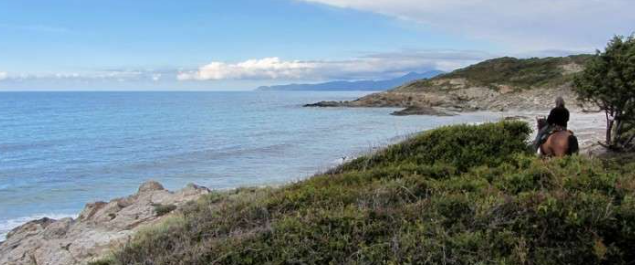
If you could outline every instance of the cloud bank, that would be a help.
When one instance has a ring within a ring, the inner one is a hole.
[[[52,81],[50,82],[61,81],[88,82],[102,81],[107,82],[116,81],[120,82],[139,81],[152,81],[156,82],[162,80],[166,72],[170,72],[174,76],[176,71],[138,70],[106,70],[104,71],[82,72],[83,73],[73,72],[43,73],[34,74],[32,73],[24,73],[9,75],[8,73],[0,71],[0,80],[15,82],[44,81]]]
[[[325,60],[315,61],[283,60],[276,57],[260,59],[253,59],[235,63],[217,62],[212,62],[192,71],[182,71],[177,75],[177,79],[183,81],[196,80],[200,81],[213,80],[328,80],[339,79],[343,80],[364,79],[374,79],[392,77],[409,72],[436,69],[450,71],[492,57],[492,55],[486,53],[473,51],[405,51],[390,53],[372,54],[348,60]]]
[[[297,79],[305,76],[319,67],[319,62],[283,61],[275,57],[271,58],[257,59],[249,60],[233,64],[221,62],[212,62],[199,68],[197,71],[180,73],[177,77],[180,80],[201,80],[252,79]]]
[[[631,0],[441,0],[297,0],[377,13],[422,24],[434,30],[447,32],[478,39],[482,39],[504,45],[509,51],[518,52],[556,49],[592,51],[603,46],[613,34],[629,35],[634,31],[635,19],[635,1]]]
[[[406,50],[397,52],[375,53],[362,55],[355,58],[344,60],[284,60],[277,57],[258,59],[251,59],[240,62],[213,62],[191,70],[178,70],[174,69],[156,70],[134,70],[118,69],[77,73],[71,72],[28,74],[17,73],[10,75],[4,72],[0,72],[0,79],[13,83],[43,82],[90,83],[119,82],[142,82],[149,83],[179,81],[285,81],[359,80],[386,79],[403,75],[409,72],[422,72],[430,70],[440,70],[449,71],[479,62],[496,56],[487,53],[474,51],[438,50]]]

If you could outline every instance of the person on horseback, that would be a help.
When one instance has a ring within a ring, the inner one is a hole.
[[[540,147],[547,139],[552,133],[560,131],[566,131],[568,123],[570,118],[570,114],[568,110],[565,106],[565,100],[561,97],[557,97],[555,103],[556,103],[556,107],[552,109],[547,119],[547,125],[540,129],[537,135],[533,145],[535,151],[537,151]]]

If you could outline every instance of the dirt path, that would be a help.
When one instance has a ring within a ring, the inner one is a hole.
[[[606,128],[606,120],[603,112],[595,113],[572,112],[569,124],[569,129],[573,131],[578,138],[583,154],[596,153],[598,148],[598,142],[604,140]],[[537,116],[547,116],[549,112],[538,112],[532,111],[530,112],[505,112],[504,117],[517,117],[522,120],[529,122],[530,125],[535,126]],[[535,127],[532,136],[532,140],[536,134]]]

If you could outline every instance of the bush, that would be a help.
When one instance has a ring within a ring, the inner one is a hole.
[[[452,126],[422,134],[370,156],[356,160],[331,172],[277,189],[242,189],[225,193],[214,193],[186,206],[175,221],[142,233],[104,264],[412,264],[629,264],[635,260],[632,248],[635,243],[635,177],[633,171],[622,172],[621,168],[632,168],[634,163],[619,165],[581,157],[543,160],[525,152],[526,125],[514,122],[469,126]]]
[[[154,207],[155,212],[157,216],[162,216],[171,212],[177,209],[177,206],[175,205],[169,205],[155,204]]]
[[[364,170],[391,165],[411,163],[421,165],[437,165],[441,164],[453,167],[460,171],[464,171],[469,168],[478,165],[494,166],[510,159],[512,154],[528,151],[526,139],[532,131],[525,122],[512,122],[490,123],[478,126],[470,125],[460,125],[444,127],[419,134],[401,143],[389,147],[376,154],[359,158],[331,172],[341,172],[349,170]]]

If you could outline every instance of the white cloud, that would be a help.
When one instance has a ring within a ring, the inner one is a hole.
[[[522,52],[552,49],[579,50],[590,50],[603,47],[610,37],[615,34],[630,35],[634,29],[635,21],[635,1],[631,0],[441,0],[299,0],[301,1],[319,3],[339,7],[372,12],[424,24],[436,30],[486,40],[506,46],[509,51]]]
[[[248,60],[243,62],[232,64],[221,62],[213,62],[204,66],[200,67],[198,71],[186,73],[179,73],[178,80],[214,80],[237,79],[297,79],[315,70],[320,64],[316,62],[290,61],[283,61],[278,58],[266,58],[262,59]]]
[[[391,53],[372,54],[348,60],[301,61],[297,60],[285,61],[275,57],[260,59],[254,59],[236,63],[213,62],[203,66],[196,70],[180,72],[177,77],[180,80],[285,80],[291,80],[374,79],[391,77],[413,71],[422,71],[434,69],[449,71],[492,57],[488,54],[474,51],[404,51]]]
[[[42,80],[52,82],[60,81],[83,82],[88,81],[92,82],[109,81],[116,81],[120,82],[131,81],[157,81],[161,79],[165,71],[145,70],[107,70],[103,71],[97,71],[77,73],[77,72],[40,73],[21,73],[10,76],[6,73],[0,71],[0,80],[4,79],[9,81],[24,82],[39,80]],[[172,75],[176,75],[176,71],[170,71]]]

